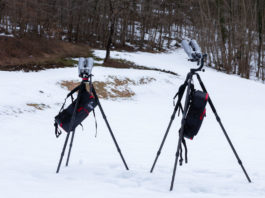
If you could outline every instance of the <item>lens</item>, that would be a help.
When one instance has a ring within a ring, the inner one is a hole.
[[[187,40],[183,40],[181,43],[181,45],[182,47],[189,57],[190,59],[191,57],[192,51],[191,50],[191,46],[190,48],[189,44]]]
[[[192,39],[190,42],[190,44],[193,49],[196,53],[201,53],[201,49],[196,40]]]

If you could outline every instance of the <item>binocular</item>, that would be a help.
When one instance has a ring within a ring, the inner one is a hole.
[[[79,57],[78,68],[79,77],[83,78],[87,78],[88,77],[92,74],[93,62],[93,58],[85,58],[81,57],[80,59]]]
[[[189,58],[189,60],[193,62],[197,62],[202,58],[202,54],[201,49],[196,40],[193,39],[189,41],[187,40],[183,40],[181,43],[181,45],[184,50],[187,54]]]

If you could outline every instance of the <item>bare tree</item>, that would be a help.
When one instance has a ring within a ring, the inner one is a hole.
[[[265,80],[265,67],[264,63],[265,49],[264,45],[265,13],[265,0],[259,0],[142,0],[24,0],[0,0],[0,31],[9,32],[20,38],[25,37],[36,37],[62,40],[77,43],[86,43],[93,47],[106,48],[106,54],[105,61],[109,60],[110,48],[117,48],[143,50],[155,50],[160,51],[171,47],[173,40],[180,41],[185,37],[194,38],[198,40],[203,50],[209,54],[209,65],[217,69],[230,73],[237,74],[248,79],[253,73],[257,78]]]

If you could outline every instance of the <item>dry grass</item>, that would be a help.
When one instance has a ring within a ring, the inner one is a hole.
[[[49,40],[41,38],[24,38],[2,37],[0,35],[0,70],[7,71],[18,71],[22,70],[26,72],[33,71],[37,71],[52,68],[56,68],[71,67],[77,62],[68,57],[92,57],[96,60],[103,60],[99,58],[94,56],[91,49],[87,45],[83,44],[75,44],[67,42],[56,40]],[[107,67],[122,68],[128,68],[144,70],[150,70],[168,73],[170,74],[177,75],[177,74],[171,71],[155,68],[151,68],[143,66],[136,65],[135,63],[122,59],[110,59],[106,62],[104,62],[103,66]],[[95,66],[102,64],[95,63]]]
[[[103,63],[103,66],[109,67],[120,68],[135,68],[136,66],[133,62],[122,59],[109,59],[108,61]]]
[[[80,82],[74,81],[61,81],[60,83],[61,87],[66,88],[70,91],[71,90],[72,90],[80,84]]]
[[[98,97],[101,98],[107,99],[124,98],[130,98],[136,94],[128,87],[131,85],[135,85],[133,86],[147,84],[156,80],[153,78],[144,78],[144,77],[137,81],[128,78],[120,79],[115,76],[108,76],[107,81],[103,82],[101,81],[94,81],[93,84],[97,92]],[[73,89],[80,84],[76,81],[63,81],[59,83],[63,88],[67,88],[69,91]]]
[[[174,72],[162,69],[157,68],[153,68],[144,66],[136,65],[134,62],[128,61],[124,59],[109,59],[108,61],[103,63],[103,66],[107,67],[120,68],[128,69],[128,68],[132,69],[145,70],[149,70],[161,72],[171,74],[177,76],[178,76],[178,74]]]
[[[37,38],[23,38],[23,39],[8,37],[0,37],[0,70],[15,71],[13,70],[36,71],[45,68],[52,68],[59,67],[72,66],[74,62],[68,61],[64,58],[69,57],[73,57],[88,56],[92,54],[90,48],[86,45],[77,44],[73,44],[66,42],[54,40],[49,40]]]
[[[38,110],[43,110],[47,108],[51,108],[50,107],[49,105],[42,104],[44,103],[39,104],[35,103],[28,103],[27,106],[33,107]]]

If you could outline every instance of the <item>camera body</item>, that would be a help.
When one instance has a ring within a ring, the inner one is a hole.
[[[189,41],[187,40],[183,40],[181,43],[181,45],[187,54],[189,58],[189,60],[193,62],[197,62],[202,58],[202,54],[201,49],[198,44],[196,40],[193,39]]]
[[[85,58],[81,57],[80,59],[79,57],[78,68],[79,77],[83,78],[87,78],[92,75],[93,62],[93,58]]]

